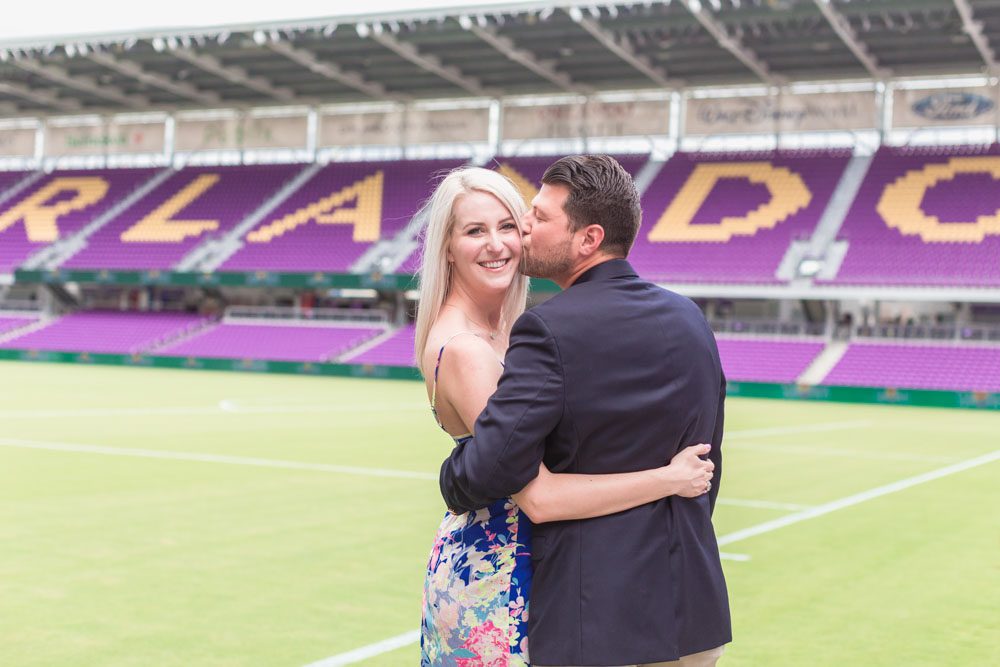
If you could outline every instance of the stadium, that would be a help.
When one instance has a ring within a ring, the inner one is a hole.
[[[728,386],[725,477],[715,519],[733,606],[735,638],[724,665],[983,665],[1000,663],[1000,571],[996,566],[1000,419],[1000,3],[990,0],[649,0],[641,2],[513,2],[185,28],[0,40],[0,459],[0,573],[0,663],[12,665],[417,665],[422,570],[443,506],[434,481],[451,442],[434,425],[413,356],[417,278],[427,199],[444,173],[469,163],[501,171],[530,200],[553,159],[572,153],[611,153],[632,174],[642,198],[643,224],[629,259],[641,276],[696,301],[716,334]],[[536,304],[559,292],[553,283],[534,281],[530,299]]]

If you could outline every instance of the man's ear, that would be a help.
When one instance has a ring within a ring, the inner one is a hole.
[[[593,224],[584,228],[579,234],[579,251],[582,257],[589,257],[598,251],[605,237],[605,230],[599,224]]]

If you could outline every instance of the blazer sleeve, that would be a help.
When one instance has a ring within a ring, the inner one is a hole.
[[[722,474],[722,445],[724,426],[724,407],[727,383],[723,373],[721,379],[715,425],[711,442],[712,448],[709,454],[709,458],[715,465],[713,484],[709,492],[710,513],[713,514],[721,484]]]
[[[563,375],[557,346],[548,328],[538,315],[529,310],[519,318],[513,327],[504,369],[496,391],[475,423],[474,437],[456,446],[441,467],[439,480],[442,495],[449,509],[459,513],[483,508],[495,501],[518,492],[537,476],[544,452],[544,440],[556,427],[564,410]]]

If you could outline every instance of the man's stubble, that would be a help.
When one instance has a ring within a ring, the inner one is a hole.
[[[548,279],[556,281],[560,278],[571,274],[573,266],[571,254],[572,238],[567,238],[565,241],[547,251],[541,251],[536,248],[529,247],[525,249],[522,257],[521,272],[530,277]]]

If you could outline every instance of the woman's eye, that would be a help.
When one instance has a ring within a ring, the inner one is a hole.
[[[516,224],[512,223],[505,223],[501,228],[504,230],[513,230],[517,228]]]

